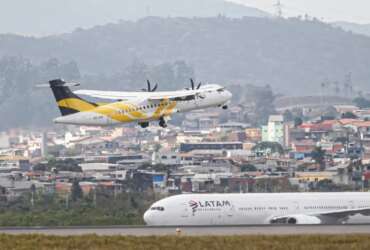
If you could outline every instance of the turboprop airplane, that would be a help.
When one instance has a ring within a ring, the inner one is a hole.
[[[215,84],[202,85],[200,82],[196,87],[193,80],[191,80],[191,88],[175,91],[167,91],[155,92],[158,86],[157,84],[152,88],[150,82],[147,81],[148,88],[140,92],[96,91],[98,90],[80,90],[73,92],[68,88],[72,86],[80,86],[76,83],[68,83],[60,79],[50,80],[48,85],[52,90],[62,116],[55,119],[54,123],[65,124],[95,126],[112,126],[127,123],[137,122],[143,128],[148,127],[150,121],[159,121],[160,127],[166,127],[168,118],[176,113],[185,112],[212,107],[220,107],[227,109],[227,104],[233,95],[223,87]],[[77,95],[85,95],[93,97],[114,100],[109,103],[95,103],[86,100]]]

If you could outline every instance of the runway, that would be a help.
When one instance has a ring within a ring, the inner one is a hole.
[[[268,225],[264,226],[244,226],[210,227],[206,226],[202,227],[152,227],[142,226],[138,227],[122,226],[100,227],[67,227],[49,228],[45,227],[35,228],[0,228],[0,234],[37,234],[63,236],[67,236],[93,234],[104,236],[108,235],[137,236],[153,236],[176,235],[176,230],[181,229],[181,235],[188,236],[200,236],[211,235],[215,236],[238,235],[297,235],[320,234],[370,234],[370,224],[360,224],[356,225],[352,224],[350,225],[303,225],[295,226],[288,225],[280,226],[272,226]]]

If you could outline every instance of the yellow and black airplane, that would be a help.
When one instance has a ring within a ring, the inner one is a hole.
[[[148,127],[150,121],[159,121],[160,127],[166,127],[166,119],[176,113],[185,112],[212,107],[221,107],[227,110],[227,104],[233,95],[223,87],[219,85],[213,84],[204,85],[198,84],[196,87],[191,79],[191,88],[175,91],[168,91],[156,92],[157,85],[152,89],[150,83],[151,82],[147,81],[148,87],[147,91],[135,92],[102,91],[92,90],[80,90],[72,92],[69,87],[80,85],[76,83],[68,83],[60,79],[50,80],[48,85],[51,88],[56,100],[62,116],[55,119],[54,123],[79,125],[102,126],[111,126],[126,123],[136,122],[143,128]],[[108,103],[96,103],[83,99],[78,95],[83,95],[112,100]]]

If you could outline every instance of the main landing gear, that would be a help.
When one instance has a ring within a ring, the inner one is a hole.
[[[159,126],[163,128],[166,128],[167,126],[167,124],[164,118],[165,117],[161,117],[159,120]]]
[[[147,128],[149,126],[149,122],[141,122],[138,124],[142,127],[140,128]]]

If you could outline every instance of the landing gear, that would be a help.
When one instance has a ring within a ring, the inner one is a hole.
[[[223,108],[221,109],[227,110],[229,108],[227,107],[229,106],[225,105],[221,107]]]
[[[141,122],[138,124],[142,127],[140,128],[147,128],[149,126],[149,122]]]
[[[166,128],[167,126],[167,124],[164,118],[162,116],[159,120],[159,126],[163,128]]]

